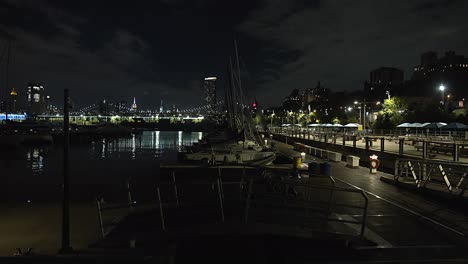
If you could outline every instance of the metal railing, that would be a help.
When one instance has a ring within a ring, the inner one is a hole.
[[[98,220],[102,238],[106,237],[110,231],[104,227],[103,213],[114,210],[126,209],[130,212],[138,207],[146,206],[158,210],[162,231],[166,231],[167,227],[166,209],[184,206],[196,206],[196,201],[186,200],[178,194],[181,187],[197,188],[202,185],[210,185],[216,197],[212,196],[208,197],[211,205],[217,210],[219,217],[216,221],[223,223],[226,221],[224,201],[235,201],[245,213],[241,218],[245,223],[249,222],[249,216],[252,212],[251,204],[261,204],[284,208],[302,208],[308,212],[325,213],[326,217],[320,220],[327,222],[338,222],[348,224],[360,225],[359,237],[363,238],[367,220],[368,197],[361,190],[336,187],[333,177],[328,177],[331,185],[327,186],[309,184],[298,178],[293,178],[298,176],[289,169],[253,166],[224,166],[230,169],[237,168],[239,171],[236,179],[224,179],[223,166],[210,166],[204,168],[217,170],[215,177],[204,177],[204,179],[182,180],[177,179],[180,168],[164,166],[169,174],[166,181],[160,181],[155,187],[155,202],[147,204],[142,203],[136,204],[132,199],[131,185],[127,181],[128,203],[114,204],[104,204],[101,199],[96,199]],[[359,194],[364,198],[364,204],[360,206],[341,203],[336,203],[336,193]],[[362,210],[362,217],[360,221],[353,221],[339,217],[335,217],[337,212],[336,208],[351,208]],[[325,197],[322,207],[313,207],[316,191],[330,192]],[[238,186],[238,193],[226,193],[224,189],[228,185]],[[259,192],[259,188],[265,190],[274,185],[281,191],[263,191]],[[265,173],[272,173],[281,177],[265,177]],[[291,197],[289,190],[298,190],[295,197]],[[162,196],[162,188],[165,188],[166,197]],[[303,220],[309,217],[305,213]],[[246,173],[250,168],[253,172]],[[285,214],[284,217],[293,217]],[[320,177],[316,175],[312,177]]]
[[[426,188],[429,183],[445,187],[448,192],[455,195],[463,196],[468,185],[468,164],[466,164],[455,162],[449,162],[429,160],[411,159],[396,159],[395,164],[394,180],[399,181],[414,182],[417,188]]]
[[[367,222],[368,198],[366,194],[361,190],[337,187],[333,186],[327,186],[308,184],[290,180],[276,181],[275,184],[285,184],[282,192],[259,193],[255,191],[261,184],[254,182],[252,178],[249,181],[245,210],[245,215],[244,222],[249,222],[252,205],[267,206],[270,210],[274,210],[278,213],[287,217],[291,216],[286,209],[304,209],[304,213],[301,218],[304,220],[311,217],[309,215],[311,209],[315,212],[322,213],[323,221],[328,222],[337,222],[347,224],[351,224],[360,225],[360,230],[358,237],[363,239]],[[360,194],[363,198],[364,206],[357,206],[349,204],[333,203],[333,194],[337,192],[351,193]],[[347,220],[340,217],[334,217],[333,207],[344,207],[362,210],[362,216],[360,221]],[[313,206],[314,202],[312,193],[319,190],[326,191],[330,191],[331,195],[326,206]],[[291,188],[297,190],[296,195],[290,195]],[[313,216],[314,221],[317,221],[317,215]],[[303,225],[300,221],[296,224]],[[284,209],[278,211],[278,207]]]

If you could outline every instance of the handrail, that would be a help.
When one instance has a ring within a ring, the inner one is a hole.
[[[414,158],[416,159],[406,158],[398,158],[397,161],[401,161],[406,162],[408,161],[413,162],[421,162],[435,164],[447,165],[454,166],[467,167],[468,169],[468,163],[464,162],[459,162],[440,160],[429,160]]]
[[[319,189],[324,190],[329,190],[333,192],[338,191],[360,194],[364,199],[364,203],[363,207],[359,207],[350,205],[351,208],[362,209],[363,213],[362,212],[363,217],[361,221],[354,222],[347,220],[326,217],[326,221],[331,221],[347,223],[361,224],[361,227],[359,235],[360,239],[364,237],[365,229],[367,224],[368,206],[368,197],[366,193],[362,190],[341,187],[331,186],[333,187],[304,183],[300,183],[289,180],[273,180],[269,183],[279,183],[284,184],[289,187],[302,187]],[[254,184],[252,180],[249,183],[249,187],[246,204],[245,215],[245,221],[248,221],[248,217],[250,205],[252,202],[256,203],[255,199],[252,199],[252,187]],[[331,199],[327,202],[329,203],[328,209],[329,215],[331,212],[331,203],[332,203]],[[275,203],[276,205],[285,207],[289,206],[282,203]],[[343,204],[339,205],[343,207],[347,206]],[[304,200],[292,199],[298,201],[302,201]],[[285,196],[286,200],[288,197],[286,194]]]

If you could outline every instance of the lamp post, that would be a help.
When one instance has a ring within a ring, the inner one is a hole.
[[[365,100],[362,102],[355,101],[354,104],[357,105],[357,104],[362,105],[363,110],[362,113],[362,121],[360,120],[360,121],[363,126],[363,129],[365,132],[366,128],[366,105],[371,104],[380,105],[381,103],[380,101],[372,102],[366,102]],[[361,109],[360,111],[360,118],[361,120]]]
[[[439,89],[442,93],[442,99],[441,104],[444,105],[445,103],[444,95],[445,87],[442,83],[439,87]]]

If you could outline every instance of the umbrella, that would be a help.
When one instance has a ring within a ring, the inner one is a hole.
[[[442,127],[444,129],[467,129],[468,127],[468,126],[465,125],[460,123],[451,123],[447,125]]]
[[[315,124],[317,123],[313,124],[310,124],[307,126],[312,127],[317,127],[321,125],[319,124]]]
[[[339,124],[333,124],[333,127],[343,127],[343,125]]]
[[[333,127],[333,124],[325,124],[327,125],[323,125],[326,127]]]
[[[413,128],[421,128],[422,126],[422,124],[420,123],[412,123],[411,125],[410,123],[408,127]]]
[[[440,122],[435,122],[437,123],[424,123],[427,125],[423,125],[423,128],[431,129],[431,128],[435,129],[440,128],[448,124]]]
[[[352,128],[356,128],[360,126],[358,125],[360,124],[350,123],[344,126],[345,127]]]
[[[399,125],[398,124],[397,128],[406,128],[410,127],[411,124],[409,123],[403,123]]]
[[[295,124],[295,126],[302,127],[302,125],[300,124]]]
[[[291,125],[289,124],[283,124],[282,127],[289,127]]]

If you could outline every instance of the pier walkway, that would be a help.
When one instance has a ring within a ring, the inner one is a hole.
[[[379,172],[375,174],[371,174],[368,168],[361,167],[355,168],[347,168],[345,162],[332,162],[332,176],[340,186],[353,187],[365,191],[370,199],[368,228],[383,239],[385,246],[398,247],[433,247],[453,245],[454,241],[465,241],[468,234],[468,213],[462,205],[454,203],[450,200],[445,200],[424,196],[417,192],[400,188],[394,185],[380,181],[380,177],[393,178],[390,174]],[[275,141],[275,146],[278,152],[289,157],[296,157],[300,154],[290,145]],[[306,160],[320,162],[324,161],[307,153]]]

